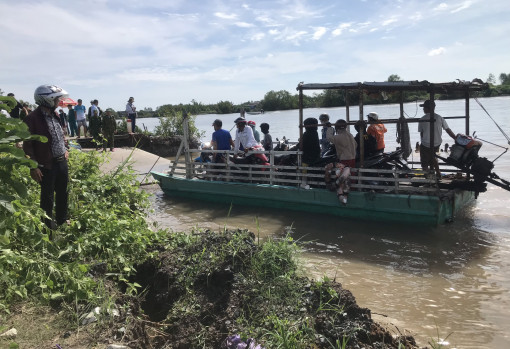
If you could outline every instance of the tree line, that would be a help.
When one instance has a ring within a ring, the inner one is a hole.
[[[160,117],[172,115],[179,113],[186,113],[194,115],[205,114],[227,114],[240,112],[242,109],[259,111],[261,110],[268,111],[298,109],[299,105],[299,96],[297,92],[293,94],[285,90],[276,91],[272,90],[265,94],[263,99],[259,101],[247,101],[237,105],[229,101],[221,101],[215,104],[203,104],[194,100],[187,104],[183,104],[173,105],[169,104],[161,106],[154,110],[147,108],[139,113],[141,117]],[[322,92],[303,96],[303,103],[305,108],[315,108],[338,107],[346,105],[346,96],[344,92],[340,90],[325,90]],[[482,92],[482,97],[492,97],[506,95],[510,95],[510,74],[502,73],[499,76],[500,85],[496,84],[496,79],[494,74],[490,74],[486,81],[489,85],[488,89]],[[400,102],[400,94],[388,94],[387,99],[382,99],[379,94],[365,96],[365,104],[388,104]],[[404,92],[404,101],[409,102],[427,99],[428,95],[425,93],[409,92]],[[359,101],[359,95],[355,94],[348,95],[350,105],[357,105]],[[464,98],[464,95],[457,95],[438,95],[438,99],[449,99]],[[388,82],[403,81],[398,74],[391,74],[387,80]]]
[[[298,109],[299,105],[299,97],[297,93],[293,94],[285,90],[276,91],[272,90],[265,94],[263,99],[259,101],[246,101],[239,104],[235,104],[230,101],[220,101],[214,104],[204,104],[193,99],[190,103],[186,104],[181,103],[176,105],[168,104],[157,107],[155,111],[151,108],[146,108],[138,111],[138,117],[142,118],[147,117],[161,117],[174,116],[178,114],[198,115],[203,114],[225,114],[238,113],[242,110],[250,111],[268,111]],[[346,96],[344,92],[340,90],[326,90],[319,93],[315,93],[311,96],[303,95],[303,103],[305,108],[316,108],[339,107],[346,105]],[[510,74],[502,73],[498,76],[500,84],[498,86],[495,75],[491,73],[486,80],[489,85],[488,89],[482,92],[482,97],[492,97],[506,95],[510,95]],[[398,94],[388,94],[387,99],[382,99],[379,94],[369,95],[365,98],[365,104],[389,104],[399,102],[400,98]],[[404,101],[408,102],[427,99],[427,93],[404,92]],[[348,95],[350,105],[356,105],[359,101],[359,97],[356,93]],[[398,74],[391,74],[387,80],[388,82],[399,81],[403,81]],[[444,96],[439,95],[438,99],[450,99],[463,98],[463,96],[450,95]],[[117,111],[117,115],[124,116],[124,111]],[[0,88],[0,96],[3,92]]]

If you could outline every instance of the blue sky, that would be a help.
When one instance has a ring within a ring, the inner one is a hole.
[[[116,0],[73,1],[55,0],[1,0],[0,5],[1,21],[0,87],[5,93],[14,92],[18,98],[33,101],[33,92],[37,86],[46,83],[56,84],[67,90],[72,98],[88,101],[97,98],[101,106],[123,109],[129,96],[135,96],[137,108],[192,102],[215,103],[223,99],[236,103],[262,99],[269,90],[286,90],[292,93],[299,82],[337,82],[384,81],[393,73],[405,80],[425,80],[440,82],[478,78],[485,80],[491,74],[510,73],[510,5],[508,0],[460,0],[456,1],[414,0],[294,0],[248,1],[226,0],[156,0],[152,1]]]

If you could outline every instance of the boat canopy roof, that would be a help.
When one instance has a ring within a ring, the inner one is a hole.
[[[439,93],[444,93],[456,91],[480,91],[488,88],[488,84],[483,82],[481,79],[475,79],[471,81],[458,80],[452,82],[434,83],[426,81],[411,81],[379,82],[365,82],[343,83],[299,83],[296,89],[299,90],[324,90],[328,89],[351,90],[364,90],[377,92],[384,91],[390,92],[395,91],[423,91]]]

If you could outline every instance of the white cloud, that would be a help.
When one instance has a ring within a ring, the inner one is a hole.
[[[228,14],[220,12],[218,12],[214,13],[215,16],[222,19],[234,20],[235,19],[238,17],[236,14]]]
[[[90,3],[85,1],[69,1],[62,7],[63,0],[17,0],[0,2],[0,13],[15,13],[21,16],[5,16],[0,23],[3,47],[12,48],[3,50],[0,68],[2,90],[15,92],[22,99],[32,100],[34,87],[44,82],[53,82],[69,90],[73,97],[85,99],[97,98],[112,106],[118,101],[125,103],[126,95],[135,94],[151,106],[168,103],[170,99],[185,103],[193,99],[214,102],[227,99],[243,101],[262,97],[266,91],[285,88],[292,91],[298,81],[348,81],[383,80],[395,72],[403,78],[435,80],[467,75],[486,76],[491,72],[497,74],[507,70],[510,22],[494,20],[495,13],[502,16],[509,10],[507,0],[491,0],[490,5],[476,0],[437,1],[436,12],[415,0],[367,4],[357,1],[324,3],[311,0],[264,2],[229,0],[202,0],[198,2],[182,0],[155,0],[148,2],[132,0],[94,0],[94,14],[90,16]],[[424,73],[419,68],[433,63],[435,71]],[[322,40],[327,36],[336,43],[331,45]],[[340,71],[332,69],[339,64],[344,68]]]
[[[313,39],[315,40],[319,40],[327,31],[328,30],[324,27],[320,27],[316,28],[314,33],[313,35]]]
[[[352,23],[341,23],[337,28],[332,31],[332,35],[334,36],[338,36],[342,34],[343,31],[352,26]]]
[[[244,22],[236,22],[235,25],[242,28],[247,28],[254,27],[254,25],[250,23]]]
[[[444,54],[445,50],[446,51],[444,47],[438,47],[440,48],[433,49],[429,51],[427,55],[430,56],[436,56]]]
[[[395,17],[391,17],[393,18],[390,18],[382,22],[382,26],[387,26],[393,23],[397,22],[397,18]]]
[[[473,4],[472,1],[468,1],[470,0],[466,1],[465,1],[456,8],[451,11],[451,13],[456,13],[464,10],[468,8]]]
[[[251,40],[255,41],[259,41],[263,39],[265,36],[265,34],[263,33],[258,33],[253,35],[252,34]]]
[[[444,11],[448,9],[448,5],[445,3],[440,3],[439,5],[432,9],[435,11]]]

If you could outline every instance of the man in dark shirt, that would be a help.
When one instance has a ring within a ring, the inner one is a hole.
[[[320,152],[321,152],[318,133],[318,120],[315,118],[306,118],[303,123],[305,128],[301,142],[302,158],[302,166],[307,167],[312,165],[316,162],[320,160]],[[307,182],[307,177],[303,175],[302,181],[300,186],[305,189],[309,189],[310,188]],[[307,170],[303,170],[303,174],[307,174]]]
[[[13,118],[20,118],[20,114],[22,110],[26,113],[24,114],[27,115],[28,113],[26,109],[20,102],[16,100],[16,106],[11,110],[10,115]],[[14,98],[16,96],[12,93],[8,93],[8,97],[9,96]]]
[[[66,222],[68,211],[68,195],[67,191],[68,175],[68,152],[66,147],[63,129],[59,122],[59,118],[56,112],[60,99],[67,97],[67,92],[58,86],[50,85],[42,85],[35,90],[34,98],[38,108],[29,114],[24,121],[27,125],[31,134],[44,136],[49,140],[45,143],[36,140],[24,141],[23,146],[26,155],[37,163],[37,167],[30,170],[30,177],[41,185],[40,206],[49,218],[45,218],[45,224],[51,229]],[[55,213],[56,223],[52,220],[54,201],[55,203]]]

